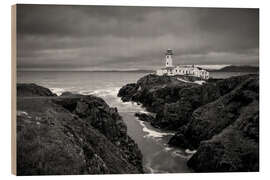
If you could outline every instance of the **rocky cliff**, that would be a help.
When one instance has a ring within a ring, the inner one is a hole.
[[[215,100],[224,95],[232,90],[243,81],[248,78],[257,75],[249,75],[234,77],[223,80],[214,80],[212,79],[202,85],[196,83],[196,79],[193,79],[186,77],[186,80],[192,80],[187,82],[180,81],[178,77],[162,76],[158,76],[153,74],[150,74],[143,77],[136,82],[138,83],[128,84],[122,87],[119,91],[118,96],[124,101],[134,101],[142,104],[147,110],[156,114],[155,120],[150,123],[154,126],[164,129],[176,130],[180,127],[184,125],[189,121],[194,110],[201,106],[211,102]]]
[[[120,90],[118,95],[125,101],[133,101],[141,103],[150,111],[157,114],[153,117],[145,117],[148,115],[136,114],[139,118],[149,121],[153,126],[165,129],[177,130],[177,132],[169,142],[170,145],[184,148],[197,149],[197,153],[195,153],[189,161],[188,165],[197,171],[201,172],[224,171],[258,171],[259,156],[258,152],[259,146],[259,104],[259,79],[258,75],[248,75],[233,77],[222,80],[216,80],[212,79],[201,85],[195,83],[191,81],[187,82],[180,81],[178,77],[147,75],[134,84],[130,84],[125,86]]]
[[[108,106],[105,101],[100,98],[91,95],[86,96],[69,93],[65,93],[61,96],[57,96],[48,89],[34,84],[17,84],[17,175],[24,175],[81,174],[96,174],[143,173],[142,162],[142,155],[137,145],[127,134],[127,128],[117,110]]]

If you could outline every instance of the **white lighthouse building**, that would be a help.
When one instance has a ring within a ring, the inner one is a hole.
[[[157,70],[156,73],[157,75],[161,76],[166,75],[170,76],[181,75],[193,76],[198,77],[204,79],[209,79],[209,72],[193,65],[185,65],[173,66],[173,62],[172,57],[173,53],[171,49],[168,49],[165,54],[165,67]]]

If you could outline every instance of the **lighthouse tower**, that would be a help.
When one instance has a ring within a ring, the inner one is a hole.
[[[173,67],[172,58],[172,56],[173,54],[171,49],[169,49],[167,50],[165,56],[166,54],[166,63],[165,67]]]

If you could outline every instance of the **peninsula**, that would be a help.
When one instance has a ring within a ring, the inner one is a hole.
[[[168,141],[169,145],[189,150],[192,150],[196,153],[188,160],[188,166],[192,168],[197,172],[224,172],[259,171],[259,74],[251,74],[231,77],[226,79],[204,79],[204,83],[199,83],[202,78],[188,75],[166,75],[149,74],[139,79],[136,83],[127,84],[120,89],[118,95],[124,101],[132,101],[143,105],[152,115],[140,113],[136,113],[137,117],[144,121],[148,121],[155,127],[166,130],[173,130],[177,133]]]

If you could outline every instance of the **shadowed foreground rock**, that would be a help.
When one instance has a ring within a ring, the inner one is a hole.
[[[56,96],[45,88],[31,84],[17,84],[17,92],[18,90],[17,104],[17,175],[40,175],[73,174],[96,174],[143,173],[142,162],[142,156],[137,145],[127,134],[127,128],[118,112],[116,108],[111,108],[100,98],[93,96],[76,95],[69,93],[64,93],[63,96]]]

